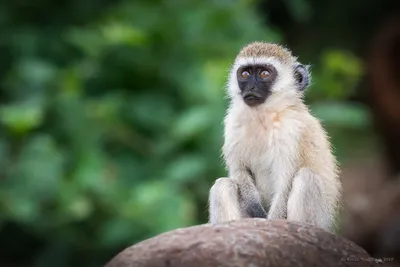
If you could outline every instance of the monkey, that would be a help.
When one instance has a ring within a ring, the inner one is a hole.
[[[229,104],[224,121],[224,142],[222,148],[222,155],[229,177],[218,178],[211,187],[208,200],[209,216],[209,223],[214,224],[245,218],[283,219],[307,223],[334,232],[336,214],[340,205],[342,186],[339,176],[339,165],[333,153],[330,138],[319,120],[311,112],[304,99],[306,89],[311,83],[310,65],[301,64],[289,49],[279,44],[257,41],[248,44],[239,52],[231,68],[227,84],[227,93]]]

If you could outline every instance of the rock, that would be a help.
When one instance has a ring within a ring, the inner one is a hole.
[[[291,222],[284,220],[270,220],[253,218],[230,222],[217,225],[202,225],[179,229],[165,233],[141,242],[126,249],[113,258],[105,267],[215,267],[235,266],[252,267],[259,267],[276,266],[285,267],[302,266],[306,267],[317,266],[325,267],[348,266],[374,266],[378,264],[375,260],[370,257],[365,250],[350,241],[319,228],[306,224]]]

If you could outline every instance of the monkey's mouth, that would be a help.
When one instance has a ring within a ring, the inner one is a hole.
[[[257,93],[253,92],[247,92],[243,94],[243,99],[246,104],[250,106],[253,106],[258,105],[264,102],[265,100],[266,99]]]

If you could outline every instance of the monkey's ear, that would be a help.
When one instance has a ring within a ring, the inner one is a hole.
[[[297,83],[297,87],[299,91],[303,91],[309,86],[310,80],[310,74],[309,70],[310,66],[308,65],[297,64],[295,68],[294,73],[295,78]]]

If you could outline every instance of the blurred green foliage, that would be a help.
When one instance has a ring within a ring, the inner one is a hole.
[[[226,105],[224,88],[229,68],[237,52],[245,44],[253,40],[282,41],[282,34],[264,25],[252,1],[187,1],[183,0],[153,1],[140,0],[134,1],[79,1],[67,0],[58,4],[46,0],[33,3],[19,1],[0,4],[0,220],[1,244],[8,244],[15,233],[9,230],[9,225],[16,225],[40,243],[31,257],[33,266],[99,266],[124,247],[167,230],[205,222],[207,217],[207,194],[213,180],[225,174],[220,156],[222,141],[222,123]],[[362,73],[361,63],[351,54],[341,51],[327,51],[313,72],[314,82],[307,99],[327,126],[342,127],[349,125],[365,131],[369,121],[364,107],[345,105],[344,101]],[[5,252],[10,256],[20,252],[25,237],[19,237],[19,250],[12,247]],[[310,6],[304,6],[297,16],[308,16]],[[340,147],[340,141],[332,130],[336,146]],[[304,1],[293,1],[292,7],[300,6]]]

